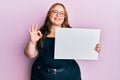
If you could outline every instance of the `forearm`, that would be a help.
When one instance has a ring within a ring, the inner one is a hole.
[[[32,58],[36,57],[38,53],[36,47],[36,43],[33,43],[29,41],[27,45],[24,50],[24,53],[27,57]]]

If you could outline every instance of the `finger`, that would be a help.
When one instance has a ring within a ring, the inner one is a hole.
[[[35,26],[36,25],[32,24],[32,32],[36,31],[35,30],[34,28]]]
[[[29,28],[28,30],[31,35],[31,29]]]
[[[95,50],[99,53],[100,53],[101,49],[102,48],[96,48]]]
[[[38,34],[41,38],[42,37],[42,33],[39,31],[38,30]]]
[[[97,51],[99,54],[101,50],[99,49]]]
[[[41,35],[41,33],[42,32],[38,31],[38,35]]]
[[[97,44],[96,47],[99,48],[102,46],[99,44]]]
[[[39,30],[38,29],[38,24],[36,24],[34,28],[35,31]]]

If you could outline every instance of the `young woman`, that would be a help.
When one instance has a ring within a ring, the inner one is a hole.
[[[55,30],[57,27],[61,28],[63,27],[70,28],[70,26],[68,22],[68,15],[66,9],[64,5],[60,3],[56,3],[52,5],[47,14],[45,22],[42,27],[38,31],[38,25],[32,25],[32,29],[29,29],[30,37],[30,39],[25,49],[25,55],[30,58],[34,58],[34,57],[38,56],[34,63],[32,67],[31,76],[31,80],[81,80],[81,75],[80,68],[75,60],[72,60],[54,59],[54,50],[55,34]],[[99,44],[97,44],[95,48],[95,49],[99,53],[101,48]]]

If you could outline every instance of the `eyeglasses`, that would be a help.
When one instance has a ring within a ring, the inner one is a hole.
[[[65,15],[65,13],[63,12],[58,12],[57,10],[53,10],[51,11],[52,15],[57,15],[61,17],[64,17]]]

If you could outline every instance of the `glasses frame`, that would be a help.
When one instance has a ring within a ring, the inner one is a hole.
[[[52,10],[51,13],[51,14],[56,16],[57,15],[60,17],[65,17],[65,13],[64,12],[60,12],[56,10]]]

